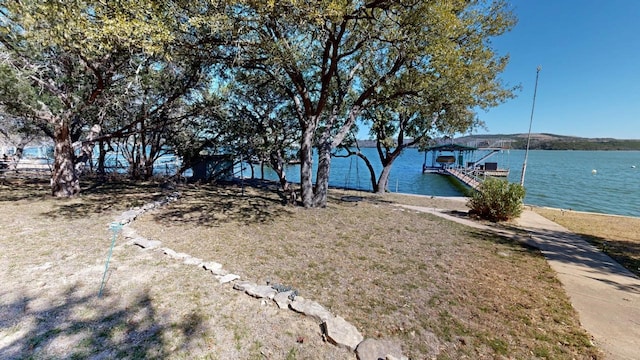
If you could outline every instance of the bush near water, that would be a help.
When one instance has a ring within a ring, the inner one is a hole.
[[[518,217],[522,212],[523,201],[526,191],[522,185],[494,178],[487,178],[480,186],[478,190],[472,194],[468,204],[471,209],[470,213],[480,218],[494,222],[503,221]]]

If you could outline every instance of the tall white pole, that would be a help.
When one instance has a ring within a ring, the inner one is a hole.
[[[530,143],[532,124],[534,113],[535,104],[537,89],[539,74],[542,67],[538,66],[537,68],[533,99],[530,121],[526,148],[521,177],[520,185],[524,187],[524,184],[528,155]]]

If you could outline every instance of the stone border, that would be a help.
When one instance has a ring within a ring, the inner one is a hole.
[[[320,304],[297,295],[297,291],[280,285],[260,285],[247,281],[241,280],[239,275],[227,272],[220,263],[197,258],[185,253],[179,253],[169,248],[163,247],[161,241],[148,239],[138,235],[131,225],[138,216],[177,200],[182,195],[178,192],[174,192],[162,200],[146,204],[144,206],[131,209],[124,212],[113,221],[122,225],[122,233],[127,245],[135,245],[145,250],[159,251],[174,260],[179,261],[186,265],[196,266],[210,272],[221,285],[232,283],[234,289],[241,291],[255,298],[272,300],[281,309],[289,309],[309,317],[318,323],[321,329],[323,339],[334,345],[354,352],[359,360],[409,360],[402,353],[400,344],[387,340],[365,339],[355,326],[351,324],[341,317],[331,313]]]

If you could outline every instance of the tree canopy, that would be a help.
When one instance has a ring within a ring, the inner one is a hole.
[[[325,206],[332,151],[340,145],[367,109],[401,106],[410,101],[418,105],[413,128],[428,132],[435,127],[467,130],[472,109],[493,106],[511,96],[511,91],[503,87],[497,76],[505,67],[508,58],[496,55],[490,46],[490,39],[508,31],[516,22],[503,1],[329,1],[303,2],[291,0],[271,3],[266,6],[259,2],[247,1],[243,11],[238,12],[239,22],[248,24],[246,32],[240,35],[246,44],[256,44],[238,53],[237,64],[248,71],[262,72],[271,78],[273,86],[279,86],[287,95],[294,108],[302,133],[300,144],[302,199],[305,206]],[[311,181],[311,158],[314,145],[318,154],[318,167],[315,187]],[[393,117],[385,117],[372,125],[374,129],[388,128],[397,132],[399,127],[391,123]]]
[[[0,51],[3,60],[0,66],[0,102],[7,112],[29,119],[54,140],[55,154],[52,183],[52,193],[57,196],[72,196],[80,190],[75,166],[76,154],[72,145],[88,133],[97,136],[90,129],[101,131],[109,124],[113,133],[144,132],[144,121],[155,115],[166,120],[166,104],[172,104],[200,80],[197,75],[205,70],[203,44],[207,45],[207,56],[211,54],[212,33],[222,27],[215,2],[151,1],[76,1],[70,2],[48,1],[13,1],[0,3]],[[123,113],[132,115],[125,124]]]
[[[75,1],[63,4],[56,1],[3,2],[0,6],[1,63],[0,68],[0,103],[7,112],[29,118],[56,141],[54,180],[63,191],[53,190],[54,194],[68,196],[78,192],[72,144],[88,134],[93,125],[100,124],[102,133],[97,139],[132,136],[154,138],[154,143],[169,143],[186,154],[207,144],[220,148],[244,146],[236,151],[271,159],[275,168],[297,147],[301,169],[302,204],[307,207],[325,206],[332,152],[341,146],[358,125],[369,126],[390,166],[397,151],[388,148],[392,138],[413,137],[418,143],[437,133],[463,132],[476,124],[475,110],[494,106],[512,96],[512,91],[498,79],[509,58],[495,53],[490,40],[514,27],[515,19],[503,0],[359,1],[320,0],[316,1],[145,1]],[[312,184],[312,160],[314,152],[318,155],[316,181]],[[149,129],[160,129],[158,133],[148,134]]]

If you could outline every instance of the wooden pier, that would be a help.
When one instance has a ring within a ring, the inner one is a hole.
[[[446,168],[442,170],[447,174],[453,176],[466,185],[477,191],[478,191],[480,186],[481,182],[474,177],[458,169],[450,168]]]

